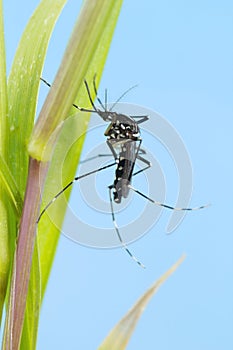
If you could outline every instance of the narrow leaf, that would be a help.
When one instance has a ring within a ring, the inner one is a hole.
[[[99,45],[104,32],[111,22],[116,23],[116,18],[113,18],[113,14],[119,9],[122,1],[104,0],[86,0],[81,10],[80,17],[76,24],[55,80],[42,109],[35,127],[29,146],[29,152],[32,157],[38,160],[47,161],[51,159],[51,153],[53,150],[53,144],[48,148],[48,142],[54,132],[69,115],[69,111],[79,90],[83,83],[83,79],[87,76],[87,71],[93,61],[93,57]],[[47,147],[46,152],[44,152],[45,146]]]
[[[185,257],[183,255],[178,261],[151,286],[148,290],[137,302],[133,307],[126,315],[113,329],[103,342],[99,348],[99,350],[122,350],[126,349],[126,347],[134,330],[139,319],[145,308],[152,297],[158,290],[161,285],[177,268],[183,261]]]
[[[2,178],[0,176],[0,324],[1,322],[3,305],[4,303],[8,278],[9,266],[10,262],[9,241],[9,237],[8,232],[9,228],[8,223],[8,205],[7,194],[4,188],[4,183]],[[2,1],[0,1],[0,78],[1,76],[0,83],[0,159],[5,163],[6,150],[8,137],[7,132],[7,114],[8,104],[7,99],[6,76],[6,65],[5,50],[4,33],[3,14]],[[0,164],[1,167],[1,161]]]
[[[8,155],[9,159],[9,165],[13,175],[17,182],[18,187],[22,196],[25,190],[28,167],[28,159],[27,144],[33,128],[35,115],[38,91],[41,73],[44,62],[46,52],[51,34],[57,19],[66,1],[67,0],[42,0],[29,22],[24,32],[17,50],[11,70],[8,82],[9,110],[9,128],[10,136],[9,151]]]
[[[9,123],[8,127],[9,141],[7,159],[12,175],[16,182],[20,195],[24,196],[25,189],[28,172],[28,158],[27,145],[34,123],[35,112],[40,78],[46,52],[51,34],[57,19],[66,1],[67,0],[42,0],[29,22],[24,32],[17,50],[11,70],[8,82],[9,111],[8,116]],[[21,261],[23,265],[18,270],[15,263],[14,267],[10,292],[10,298],[7,313],[7,321],[5,326],[4,341],[3,349],[18,348],[22,330],[23,320],[27,290],[28,278],[25,273],[30,271],[30,265],[24,264],[27,258],[31,264],[34,242],[34,237],[29,236],[21,239],[26,244],[17,250],[18,258],[13,261]],[[32,284],[29,289],[29,304],[27,308],[25,319],[26,325],[23,334],[22,342],[25,349],[33,349],[31,346],[33,342],[35,349],[35,335],[37,331],[38,315],[34,306],[40,303],[39,293],[34,293],[35,289],[40,291],[40,277],[38,274],[37,279],[31,277]],[[17,232],[17,219],[12,214],[11,219],[11,225],[12,231],[10,236],[14,238]],[[39,265],[38,254],[35,254],[33,260],[33,271],[39,272]],[[18,302],[19,309],[15,309],[14,304],[16,299]],[[14,243],[11,248],[14,249],[15,245]],[[16,270],[21,279],[16,274]]]
[[[13,177],[5,161],[0,154],[0,180],[3,187],[7,194],[8,199],[11,201],[13,209],[14,209],[17,216],[19,218],[21,214],[23,206],[23,201],[21,197],[20,193]]]

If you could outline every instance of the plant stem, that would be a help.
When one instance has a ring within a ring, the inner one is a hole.
[[[22,332],[26,303],[31,267],[33,253],[36,233],[36,222],[38,215],[40,206],[41,194],[41,187],[44,181],[47,171],[47,163],[42,163],[30,157],[29,164],[28,180],[23,211],[19,229],[18,240],[15,254],[13,270],[11,285],[9,305],[7,319],[5,328],[3,348],[5,350],[18,350],[20,346],[20,340]]]

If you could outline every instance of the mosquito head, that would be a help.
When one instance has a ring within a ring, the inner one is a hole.
[[[111,112],[103,110],[97,109],[98,112],[97,112],[99,115],[104,121],[112,123],[113,122],[116,120],[116,114],[115,112]]]

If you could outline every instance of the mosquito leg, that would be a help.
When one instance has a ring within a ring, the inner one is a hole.
[[[150,168],[151,167],[151,163],[149,161],[142,157],[138,154],[137,156],[137,160],[138,159],[148,165],[142,169],[141,169],[138,171],[134,173],[133,174],[132,176],[138,175],[140,173]],[[142,151],[141,148],[140,151]]]
[[[205,205],[197,207],[191,208],[179,208],[168,205],[154,200],[147,196],[141,192],[137,190],[130,185],[128,187],[136,193],[148,200],[154,204],[158,206],[160,206],[171,210],[182,211],[190,211],[203,209],[209,206],[210,204]]]
[[[120,242],[123,248],[129,255],[140,267],[145,268],[145,267],[130,251],[127,246],[123,241],[121,236],[119,230],[115,217],[114,209],[113,208],[112,192],[112,186],[109,186],[109,194],[111,210],[112,219],[114,226],[116,232]]]
[[[115,165],[116,164],[115,162],[97,169],[76,177],[70,182],[60,191],[55,195],[52,199],[44,208],[39,215],[37,220],[36,223],[38,224],[41,218],[46,211],[55,201],[59,196],[63,193],[74,183],[78,181],[83,178],[95,173],[99,172]]]
[[[93,86],[97,101],[98,101],[101,107],[105,110],[105,106],[103,104],[101,100],[98,96],[98,93],[96,85],[96,73],[93,78]]]
[[[96,159],[100,157],[109,157],[113,155],[111,154],[96,154],[98,155],[79,161],[80,164],[82,164],[92,160]]]
[[[145,156],[146,152],[144,149],[140,148],[139,152],[137,153],[142,154],[144,154]]]
[[[88,84],[86,80],[84,80],[84,82],[88,95],[89,99],[94,110],[97,112],[97,109],[92,98]]]
[[[134,119],[141,119],[139,120],[135,123],[140,124],[148,120],[149,120],[149,116],[147,115],[143,115],[145,116],[141,115],[141,116],[130,116]]]
[[[157,201],[153,200],[139,191],[135,189],[130,185],[129,186],[132,190],[148,200],[157,205],[160,206],[164,207],[168,209],[179,211],[186,211],[199,210],[205,208],[209,206],[209,204],[203,206],[191,208],[179,208],[173,207]],[[141,160],[143,162],[148,165],[146,167],[134,173],[133,174],[132,176],[138,175],[140,173],[146,170],[151,167],[151,163],[146,159],[142,157],[138,154],[137,157],[137,159]],[[138,153],[140,152],[144,154],[145,152],[144,150],[140,149]]]
[[[41,77],[40,76],[40,80],[44,83],[49,87],[51,87],[51,84],[46,81],[46,80]]]
[[[112,153],[116,161],[118,157],[118,156],[110,140],[107,140],[107,144],[110,149],[110,150]]]
[[[74,107],[80,111],[84,112],[95,113],[99,113],[95,110],[94,110],[83,108],[78,106],[78,105],[74,103],[72,104],[73,106]],[[40,76],[40,80],[45,83],[48,87],[51,87],[51,84],[46,81],[46,80],[41,77]]]
[[[148,166],[147,166],[132,174],[132,176],[135,176],[142,172],[143,172],[151,167],[151,165],[150,165]]]

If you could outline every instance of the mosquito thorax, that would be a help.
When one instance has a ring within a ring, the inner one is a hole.
[[[138,124],[131,118],[125,115],[121,114],[113,113],[112,118],[111,124],[108,127],[105,132],[105,136],[107,136],[109,140],[113,139],[118,140],[131,140],[136,141],[139,139],[140,135],[140,130]]]

